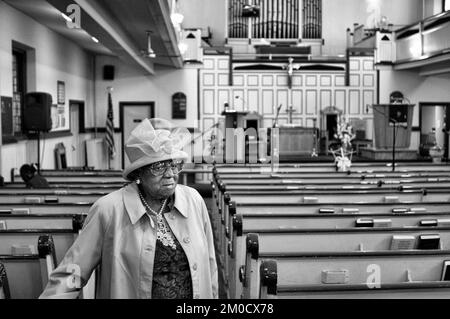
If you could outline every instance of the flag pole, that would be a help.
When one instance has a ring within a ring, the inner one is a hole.
[[[108,170],[111,170],[111,152],[109,148],[110,147],[107,147],[108,163]],[[113,90],[113,87],[109,86],[107,87],[108,95],[108,110],[109,108],[109,102],[110,96]],[[109,109],[107,112],[107,118],[108,116]],[[104,133],[107,134],[107,132]]]

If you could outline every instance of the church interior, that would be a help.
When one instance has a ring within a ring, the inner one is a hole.
[[[122,172],[130,163],[123,146],[133,129],[146,118],[160,118],[190,131],[190,141],[182,149],[189,154],[178,183],[195,188],[206,202],[214,238],[219,280],[219,299],[309,298],[446,298],[450,297],[450,0],[36,0],[0,0],[0,88],[1,110],[0,175],[0,299],[37,299],[47,284],[49,273],[57,266],[76,239],[93,202],[125,185]],[[96,273],[92,275],[80,294],[85,299],[96,298]],[[31,187],[24,178],[24,164],[44,180]]]

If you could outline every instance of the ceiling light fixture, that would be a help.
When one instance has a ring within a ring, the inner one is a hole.
[[[142,50],[141,53],[144,57],[151,58],[155,58],[156,56],[156,55],[151,46],[151,31],[147,31],[147,50]]]
[[[96,37],[92,36],[91,35],[91,39],[96,43],[99,43],[99,41]]]

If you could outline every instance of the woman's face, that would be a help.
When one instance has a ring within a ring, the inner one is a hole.
[[[174,194],[176,186],[178,182],[179,174],[178,176],[179,170],[176,168],[171,168],[175,165],[172,160],[167,160],[169,161],[164,161],[155,163],[144,167],[141,171],[140,177],[142,182],[142,186],[147,194],[156,199],[164,199]]]

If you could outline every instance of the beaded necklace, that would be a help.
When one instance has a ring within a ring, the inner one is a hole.
[[[147,202],[139,190],[139,196],[142,202],[146,208],[148,212],[149,212],[156,216],[157,226],[157,239],[165,246],[169,246],[175,250],[176,248],[174,237],[162,214],[168,200],[167,197],[164,201],[161,207],[158,212],[152,209]],[[154,226],[153,221],[150,215],[150,220],[153,228]]]

